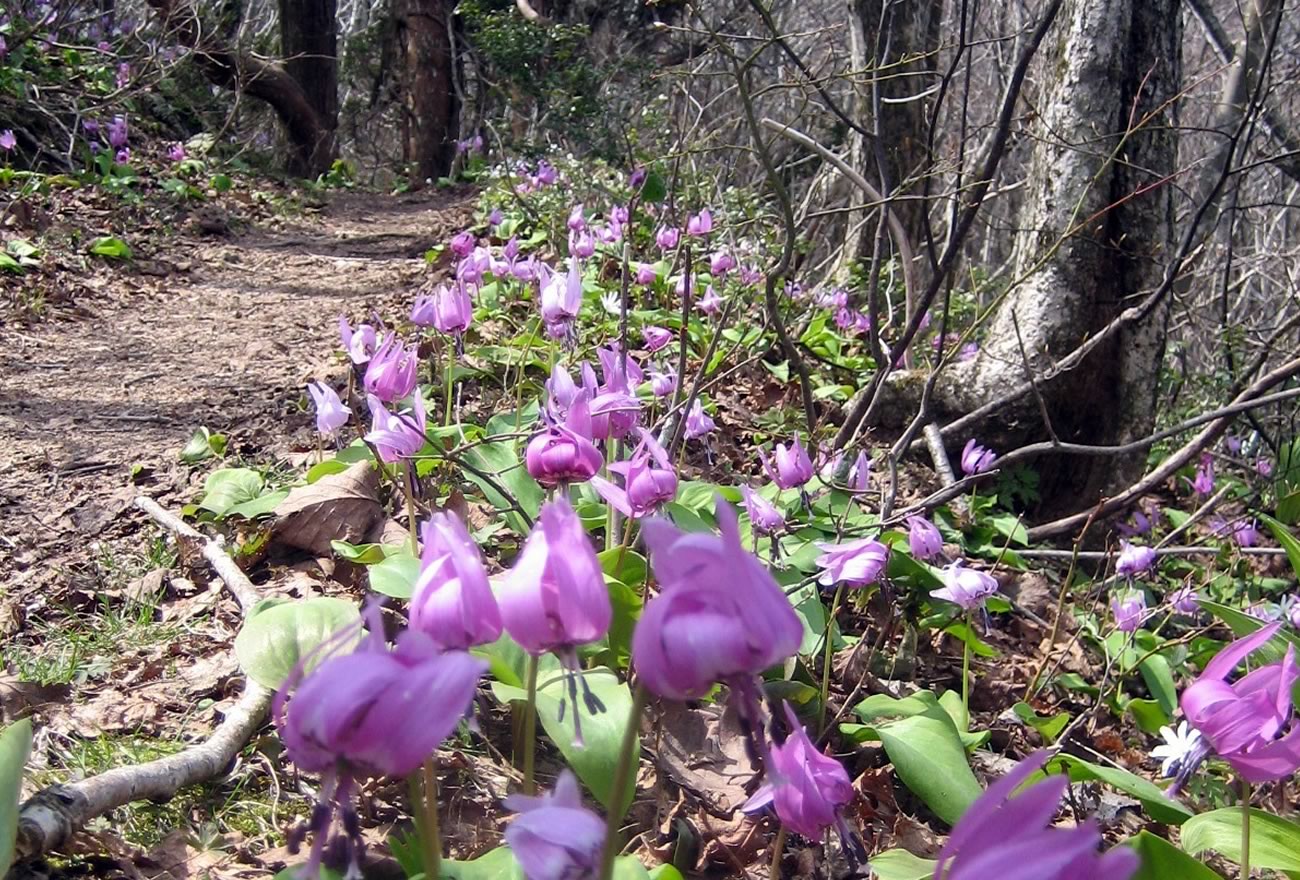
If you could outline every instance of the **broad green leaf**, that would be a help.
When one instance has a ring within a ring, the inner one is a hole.
[[[522,517],[512,509],[512,504],[497,486],[509,493],[534,522],[544,498],[543,490],[526,471],[512,444],[506,442],[483,443],[466,450],[461,456],[468,467],[463,470],[465,478],[479,487],[488,501],[499,511],[503,512],[512,529],[522,536],[530,531]]]
[[[1128,842],[1129,846],[1141,856],[1141,867],[1131,880],[1224,880],[1220,875],[1166,840],[1147,831],[1142,831]]]
[[[401,549],[391,553],[380,562],[369,566],[368,575],[370,586],[373,591],[399,599],[410,599],[420,572],[420,559],[411,552],[409,545],[404,545]]]
[[[597,554],[602,570],[609,576],[629,586],[640,587],[646,580],[647,562],[644,556],[637,552],[628,548],[614,547]]]
[[[538,716],[546,733],[597,800],[608,809],[615,800],[613,789],[614,776],[632,704],[632,695],[627,685],[608,669],[594,669],[580,673],[591,691],[604,706],[604,711],[594,714],[588,712],[583,704],[582,683],[578,683],[578,702],[584,746],[574,746],[574,708],[569,698],[570,676],[562,671],[546,676],[539,675],[537,702]],[[494,695],[502,702],[526,701],[526,690],[497,682],[492,687]],[[618,798],[624,811],[630,804],[636,785],[633,778],[627,788]],[[639,756],[639,737],[633,745]]]
[[[522,880],[523,872],[508,847],[502,846],[471,860],[444,859],[440,864],[441,869],[440,874],[441,880]]]
[[[1169,664],[1165,657],[1159,654],[1152,654],[1141,661],[1139,668],[1142,676],[1153,697],[1165,713],[1172,714],[1178,706],[1177,690]]]
[[[1289,562],[1294,574],[1300,578],[1300,541],[1293,535],[1288,527],[1278,520],[1266,515],[1261,515],[1260,519],[1267,525],[1274,536],[1286,553]]]
[[[338,633],[358,623],[360,615],[355,605],[345,600],[331,597],[316,597],[303,600],[266,600],[255,607],[234,641],[235,653],[241,668],[251,679],[269,688],[278,689],[298,664],[318,646]]]
[[[1166,712],[1159,701],[1135,698],[1124,704],[1124,710],[1132,714],[1140,729],[1149,734],[1157,734],[1161,727],[1169,725],[1171,721],[1171,714]]]
[[[944,699],[939,699],[931,691],[925,690],[902,699],[896,699],[884,694],[873,695],[862,700],[853,711],[869,725],[873,725],[877,718],[908,717],[929,712],[937,708],[948,715],[958,732],[964,747],[969,750],[983,745],[989,738],[990,732],[969,733],[961,722],[960,695],[952,691],[945,692]],[[867,730],[854,732],[854,739],[859,742],[878,738],[870,726]]]
[[[19,262],[5,253],[0,252],[0,269],[6,270],[18,274],[24,274],[25,271]]]
[[[1250,813],[1250,861],[1253,869],[1269,869],[1291,872],[1300,872],[1300,825],[1259,809],[1251,808]],[[1213,849],[1234,862],[1241,862],[1242,811],[1238,806],[1219,809],[1192,817],[1181,828],[1181,842],[1184,850],[1191,855]]]
[[[1048,744],[1054,742],[1070,721],[1070,713],[1063,712],[1050,716],[1041,716],[1027,703],[1022,701],[1013,705],[1013,712],[1021,721],[1038,732]]]
[[[666,181],[660,173],[652,170],[648,173],[642,186],[641,193],[642,200],[647,203],[660,203],[667,197],[668,189]]]
[[[93,240],[90,245],[89,252],[94,255],[102,256],[114,259],[130,259],[133,255],[131,248],[122,239],[112,236],[102,236]]]
[[[15,848],[21,789],[25,765],[29,756],[32,737],[32,728],[30,719],[23,718],[13,723],[0,732],[0,876],[7,874]]]
[[[204,483],[205,494],[198,506],[220,517],[225,516],[234,507],[257,499],[261,495],[265,481],[257,471],[246,468],[223,468],[209,474]]]
[[[1182,804],[1169,798],[1160,788],[1148,780],[1122,769],[1094,764],[1069,754],[1058,754],[1049,761],[1047,766],[1052,773],[1065,769],[1073,781],[1095,780],[1100,781],[1139,800],[1153,819],[1166,824],[1179,825],[1189,820],[1193,814]]]
[[[685,880],[684,876],[674,865],[667,863],[663,863],[648,871],[649,880]]]
[[[901,848],[896,848],[876,854],[870,858],[870,866],[878,880],[929,880],[934,874],[937,861],[921,858]]]
[[[336,555],[341,558],[357,564],[366,565],[374,565],[383,561],[389,554],[390,546],[372,543],[355,545],[345,541],[337,540],[331,540],[331,548]]]
[[[314,465],[307,471],[306,478],[306,483],[311,484],[316,482],[323,477],[342,472],[346,470],[348,466],[345,462],[337,458],[327,459]]]
[[[1265,621],[1228,606],[1202,598],[1199,603],[1202,609],[1208,611],[1230,628],[1237,637],[1247,636],[1268,624]],[[1285,654],[1287,643],[1294,645],[1300,651],[1300,637],[1287,627],[1282,627],[1268,642],[1252,655],[1252,658],[1266,663],[1280,661]]]
[[[226,437],[222,434],[214,434],[205,427],[198,427],[193,433],[180,453],[179,458],[184,463],[193,464],[215,456],[223,455],[226,444]]]
[[[239,516],[249,520],[272,513],[279,504],[288,497],[290,491],[286,489],[267,492],[257,497],[233,506],[226,511],[225,516]]]

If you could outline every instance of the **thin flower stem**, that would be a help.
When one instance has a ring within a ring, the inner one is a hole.
[[[405,478],[403,487],[405,498],[411,547],[412,553],[418,554],[419,550],[414,496],[415,476],[415,463],[408,458],[404,463],[404,472]]]
[[[968,611],[965,616],[967,632],[963,638],[962,683],[962,699],[963,715],[967,729],[969,729],[970,720],[969,709],[970,670],[970,649],[969,638],[973,635],[971,615]]]
[[[537,717],[536,702],[539,659],[536,655],[530,655],[527,668],[527,693],[524,722],[523,745],[524,794],[529,795],[535,794],[534,766],[536,746],[536,727]]]
[[[820,735],[824,728],[829,691],[832,660],[832,628],[843,597],[844,583],[838,585],[834,595],[830,612],[827,619],[824,636],[824,652],[818,723],[818,734]]]
[[[448,339],[446,343],[447,353],[445,372],[445,378],[444,427],[450,427],[453,413],[453,376],[455,361],[455,346]]]
[[[432,755],[423,763],[423,795],[424,825],[420,838],[423,846],[425,875],[426,880],[438,880],[440,875],[441,849],[438,814],[438,789],[435,759]]]
[[[1250,818],[1251,785],[1244,777],[1241,781],[1241,843],[1240,876],[1241,880],[1249,880],[1250,874],[1250,847],[1251,837]]]
[[[647,699],[647,692],[641,683],[637,682],[633,690],[632,704],[620,746],[619,761],[616,767],[611,790],[612,798],[607,820],[607,826],[600,871],[597,876],[598,880],[612,880],[615,860],[620,848],[619,832],[627,807],[623,802],[623,793],[633,782],[640,755],[636,746],[642,712]]]
[[[772,853],[769,870],[769,876],[770,880],[780,880],[782,874],[781,867],[787,835],[787,830],[785,826],[781,825],[773,842],[772,847]]]
[[[531,353],[541,320],[539,316],[532,324],[519,364],[518,374],[516,378],[516,400],[514,429],[517,434],[520,430],[520,426],[523,405],[522,402],[523,392],[525,384],[524,380],[528,357]]]

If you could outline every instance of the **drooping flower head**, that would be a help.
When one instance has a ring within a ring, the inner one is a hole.
[[[751,524],[751,528],[756,534],[771,535],[785,527],[785,519],[778,509],[772,503],[755,492],[747,484],[742,484],[740,488]]]
[[[670,250],[676,248],[680,239],[680,231],[677,227],[667,226],[663,226],[658,229],[656,233],[656,242],[661,250]]]
[[[688,219],[687,230],[688,234],[695,237],[704,237],[711,233],[713,226],[713,221],[709,210],[706,208],[701,210],[698,214],[692,216]]]
[[[673,393],[677,386],[677,378],[675,373],[668,373],[652,370],[649,375],[651,384],[652,392],[656,397],[662,398]]]
[[[1155,562],[1157,554],[1153,548],[1136,545],[1123,541],[1121,545],[1121,551],[1116,566],[1116,573],[1120,576],[1130,578],[1149,570]]]
[[[1048,751],[1040,751],[1024,760],[994,784],[968,808],[954,828],[938,857],[933,880],[1127,880],[1137,871],[1140,859],[1135,851],[1119,846],[1104,854],[1097,852],[1103,837],[1093,821],[1069,829],[1049,827],[1070,780],[1064,775],[1054,775],[1015,794],[1017,789],[1050,759]]]
[[[416,345],[407,347],[394,333],[390,333],[370,358],[365,371],[363,383],[365,391],[388,404],[409,397],[415,389],[417,380],[418,356]]]
[[[391,414],[377,397],[368,394],[367,400],[372,420],[371,430],[363,438],[375,447],[382,462],[391,463],[415,455],[426,443],[426,421],[422,395],[416,392],[413,396],[413,409]]]
[[[684,436],[688,439],[697,439],[708,435],[716,429],[716,425],[713,419],[704,411],[701,401],[697,398],[686,416]]]
[[[718,250],[713,253],[710,258],[710,273],[713,277],[718,278],[723,277],[736,266],[736,260],[730,253],[724,250]]]
[[[566,225],[570,231],[578,232],[586,229],[586,222],[584,214],[584,209],[582,203],[577,203],[572,207],[567,219]]]
[[[986,600],[998,592],[998,584],[995,578],[984,572],[966,568],[958,561],[944,568],[942,575],[945,586],[930,593],[931,597],[942,599],[957,605],[967,612],[983,607]]]
[[[771,459],[760,450],[760,458],[764,469],[772,480],[783,489],[799,488],[806,484],[814,474],[813,464],[797,432],[789,448],[783,443],[777,445]]]
[[[853,541],[841,543],[818,542],[816,546],[824,552],[815,561],[823,569],[817,581],[824,586],[844,585],[853,588],[860,588],[877,582],[887,567],[889,556],[889,547],[876,539],[864,538]]]
[[[317,431],[325,437],[334,437],[340,428],[347,424],[352,414],[350,410],[340,399],[337,393],[329,386],[321,382],[308,383],[307,388],[315,406]]]
[[[375,328],[368,324],[362,324],[354,330],[344,315],[339,317],[339,331],[342,344],[353,364],[360,366],[367,363],[377,348],[377,334]]]
[[[1194,491],[1201,496],[1207,496],[1213,492],[1214,484],[1214,462],[1212,456],[1205,452],[1202,456],[1192,484]]]
[[[548,426],[529,441],[525,454],[525,465],[528,472],[538,483],[549,488],[588,481],[598,472],[605,461],[593,442],[588,391],[576,391],[565,405],[564,420]]]
[[[653,353],[658,351],[668,345],[673,340],[673,335],[671,331],[665,328],[657,326],[648,326],[642,329],[642,334],[646,350]]]
[[[184,145],[179,142],[174,142],[169,147],[167,151],[167,158],[174,163],[178,163],[183,162],[186,158],[186,151]]]
[[[409,617],[411,629],[423,632],[441,648],[462,650],[495,641],[501,635],[502,625],[500,615],[479,550],[461,521],[454,513],[443,511],[433,515],[421,528],[421,570],[410,601]]]
[[[1117,628],[1122,632],[1129,633],[1134,632],[1140,627],[1146,616],[1147,608],[1145,594],[1141,591],[1134,590],[1124,592],[1112,599],[1111,608]]]
[[[1255,469],[1258,475],[1265,478],[1271,477],[1273,473],[1273,464],[1271,460],[1267,458],[1261,457],[1255,461]]]
[[[542,283],[540,299],[541,315],[549,337],[556,339],[571,339],[574,324],[581,308],[583,294],[581,273],[577,258],[571,258],[568,272],[564,275],[544,269],[548,273]]]
[[[1195,615],[1200,611],[1199,600],[1195,588],[1188,586],[1184,586],[1173,591],[1166,597],[1168,602],[1175,612],[1186,615]]]
[[[450,248],[453,254],[458,258],[465,258],[474,250],[476,243],[473,233],[465,229],[453,236],[450,242]]]
[[[870,458],[865,450],[860,450],[855,458],[854,462],[849,471],[847,481],[849,490],[854,493],[861,493],[870,490],[870,482],[872,463]]]
[[[127,118],[124,116],[115,116],[107,127],[107,135],[110,146],[116,149],[121,149],[127,146],[129,138],[129,130]]]
[[[1282,623],[1272,623],[1228,645],[1211,660],[1194,683],[1184,690],[1179,703],[1190,724],[1201,734],[1211,749],[1230,764],[1247,782],[1258,783],[1290,777],[1300,766],[1300,725],[1293,721],[1292,688],[1300,674],[1296,664],[1294,645],[1289,644],[1282,661],[1258,667],[1230,685],[1226,680],[1237,666],[1262,647],[1279,631]]]
[[[696,304],[697,309],[706,315],[710,316],[714,316],[720,313],[724,304],[725,300],[719,296],[712,284],[706,286],[705,294],[699,300]]]
[[[658,511],[661,506],[675,498],[678,481],[666,452],[650,432],[642,428],[640,432],[640,443],[628,461],[609,464],[609,470],[623,477],[625,487],[621,488],[598,476],[593,477],[591,481],[598,494],[626,516],[638,519]]]
[[[909,516],[906,520],[909,526],[908,542],[911,553],[914,558],[922,560],[927,560],[939,555],[943,552],[943,543],[941,534],[935,525],[923,516]]]
[[[991,450],[977,444],[974,438],[970,438],[964,448],[960,460],[962,471],[969,476],[981,473],[988,470],[996,458],[996,454]]]
[[[636,266],[634,279],[636,283],[645,286],[653,285],[657,278],[657,273],[654,266],[648,263],[639,262]]]
[[[594,878],[599,870],[607,825],[599,815],[583,807],[577,781],[572,772],[566,768],[558,777],[552,793],[540,796],[512,795],[505,800],[505,807],[521,814],[504,830],[505,842],[519,863],[526,880],[577,880],[581,878]]]
[[[457,281],[454,285],[440,285],[433,293],[433,314],[432,326],[440,332],[459,338],[469,328],[473,315],[473,303],[464,282]]]

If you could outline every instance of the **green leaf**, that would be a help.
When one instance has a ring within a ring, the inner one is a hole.
[[[315,597],[303,600],[266,600],[255,607],[236,637],[233,647],[241,668],[253,681],[273,689],[280,687],[298,663],[315,648],[337,633],[356,624],[361,618],[356,606],[346,600],[329,597]]]
[[[574,708],[569,701],[569,675],[561,671],[545,677],[539,676],[537,710],[544,729],[582,781],[602,805],[609,809],[616,798],[612,786],[632,703],[631,693],[627,685],[608,669],[593,669],[581,673],[588,687],[606,708],[602,713],[590,714],[582,704],[582,685],[578,685],[582,732],[585,746],[580,748],[574,745]],[[492,687],[494,695],[502,702],[526,701],[526,690],[497,682]],[[624,811],[631,802],[635,788],[634,777],[618,798]],[[639,737],[634,745],[637,755],[640,749]],[[563,721],[559,716],[563,705]]]
[[[1300,540],[1297,540],[1288,527],[1273,517],[1261,514],[1260,518],[1268,527],[1285,552],[1294,574],[1300,578]]]
[[[286,867],[274,875],[273,880],[344,880],[344,875],[336,870],[323,866],[319,866],[317,875],[310,875],[306,874],[307,865],[305,864]]]
[[[870,866],[878,880],[930,880],[934,873],[938,861],[921,858],[901,848],[896,848],[876,854],[870,858]]]
[[[233,507],[255,500],[261,495],[264,484],[263,478],[257,471],[246,468],[222,468],[208,475],[204,483],[205,494],[199,504],[200,508],[208,511],[219,517],[225,516]]]
[[[1152,782],[1122,769],[1094,764],[1069,754],[1058,754],[1049,761],[1047,766],[1053,773],[1065,769],[1073,781],[1098,780],[1139,800],[1153,819],[1166,824],[1179,825],[1189,820],[1193,814],[1183,805],[1167,797],[1163,791]]]
[[[21,789],[25,765],[29,756],[32,737],[32,728],[30,719],[23,718],[13,723],[0,732],[0,878],[6,874],[11,863],[15,848]]]
[[[212,177],[210,184],[211,188],[219,193],[229,192],[233,185],[232,179],[227,174],[217,174]]]
[[[1169,725],[1171,721],[1171,715],[1166,712],[1159,701],[1135,698],[1124,704],[1124,709],[1132,715],[1142,731],[1151,734],[1156,734],[1161,727]]]
[[[663,863],[648,871],[649,880],[685,880],[684,876],[674,865],[667,863]]]
[[[331,550],[339,557],[354,563],[364,565],[374,565],[383,561],[389,554],[388,545],[370,543],[356,545],[340,540],[331,540]]]
[[[235,505],[226,511],[226,516],[238,516],[247,519],[251,519],[272,513],[290,494],[288,489],[267,492],[255,498]]]
[[[1022,701],[1016,703],[1013,707],[1013,711],[1018,718],[1028,726],[1036,730],[1046,742],[1051,743],[1056,739],[1069,723],[1071,717],[1069,713],[1063,712],[1050,716],[1041,716],[1027,703]]]
[[[1169,842],[1147,831],[1141,831],[1136,837],[1128,841],[1128,845],[1140,855],[1141,861],[1140,869],[1130,880],[1224,880],[1220,875]]]
[[[223,456],[226,445],[226,437],[222,434],[214,434],[205,427],[199,427],[194,431],[179,456],[183,463],[191,464],[199,462],[215,456]]]
[[[101,236],[92,241],[89,250],[90,254],[116,259],[130,259],[134,255],[131,249],[122,239],[112,236]]]
[[[347,469],[348,464],[337,458],[323,460],[313,466],[307,471],[306,478],[306,483],[311,484],[316,482],[323,477],[337,473],[341,473]]]
[[[415,556],[411,550],[409,544],[404,544],[401,548],[389,554],[380,562],[369,566],[368,573],[370,586],[373,591],[399,599],[408,599],[412,596],[415,584],[419,577],[421,567],[419,557]]]
[[[1269,869],[1300,873],[1300,825],[1253,807],[1250,811],[1250,862],[1253,869]],[[1191,856],[1213,848],[1228,859],[1239,863],[1241,859],[1242,810],[1238,807],[1219,809],[1192,817],[1181,827],[1182,848]]]
[[[471,860],[443,859],[440,864],[441,870],[440,874],[441,880],[522,880],[523,872],[508,847],[502,846]]]
[[[1165,657],[1159,654],[1153,654],[1143,659],[1139,667],[1142,676],[1152,696],[1166,714],[1172,714],[1178,706],[1177,690],[1169,664]]]
[[[1247,636],[1265,626],[1267,622],[1225,605],[1202,598],[1199,602],[1202,609],[1208,611],[1230,628],[1237,637]],[[1267,663],[1281,660],[1285,654],[1287,643],[1293,644],[1300,651],[1300,637],[1284,626],[1264,645],[1259,648],[1252,656]]]
[[[649,203],[660,203],[667,197],[668,189],[665,179],[656,171],[651,170],[647,175],[641,190],[642,201]]]
[[[645,582],[647,573],[647,561],[639,552],[625,548],[615,547],[596,554],[605,574],[629,586],[639,586]]]
[[[19,274],[24,274],[24,270],[20,263],[16,260],[4,253],[0,251],[0,269],[7,270]]]
[[[529,527],[513,508],[510,501],[495,485],[499,485],[507,491],[532,520],[536,520],[544,495],[543,490],[527,472],[512,445],[504,441],[474,446],[462,453],[463,462],[476,470],[465,469],[464,477],[479,487],[488,501],[499,511],[505,512],[506,521],[516,533],[523,535],[529,533]]]

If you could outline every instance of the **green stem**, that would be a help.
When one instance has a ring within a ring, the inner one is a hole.
[[[1250,844],[1251,840],[1250,815],[1251,785],[1244,777],[1241,781],[1241,808],[1242,812],[1240,875],[1241,880],[1249,880],[1250,874]]]
[[[455,345],[447,341],[447,359],[445,371],[445,400],[444,427],[450,427],[452,419],[453,401],[453,373],[455,361]]]
[[[527,668],[527,694],[524,723],[523,746],[524,794],[532,796],[535,792],[534,767],[536,744],[536,726],[537,718],[536,701],[539,660],[537,656],[530,655]]]
[[[525,372],[527,364],[541,319],[539,317],[533,322],[519,362],[518,374],[516,378],[516,401],[514,430],[516,434],[520,431]]]
[[[419,555],[419,551],[415,504],[414,497],[415,474],[414,470],[415,466],[413,460],[407,459],[404,464],[404,472],[405,478],[403,487],[404,491],[408,524],[412,553]]]
[[[435,760],[432,756],[423,763],[423,793],[424,825],[421,835],[426,880],[438,880],[440,874],[441,852],[437,801],[438,789]]]
[[[832,637],[832,628],[844,593],[844,584],[842,581],[837,587],[827,621],[824,634],[823,663],[818,724],[818,733],[823,732],[825,722],[829,692],[833,648]]]
[[[784,825],[780,825],[776,836],[772,845],[772,855],[769,870],[769,876],[770,880],[780,880],[782,875],[781,866],[787,835],[787,830]]]
[[[615,860],[620,848],[619,831],[627,808],[622,801],[623,794],[632,782],[640,755],[636,746],[641,716],[648,694],[639,681],[634,687],[632,704],[620,746],[619,761],[616,767],[611,790],[614,800],[608,814],[606,835],[598,880],[612,880]]]
[[[969,642],[971,623],[971,617],[968,612],[965,616],[968,631],[963,639],[962,688],[962,704],[965,723],[969,730],[969,697],[970,675],[970,647]]]

